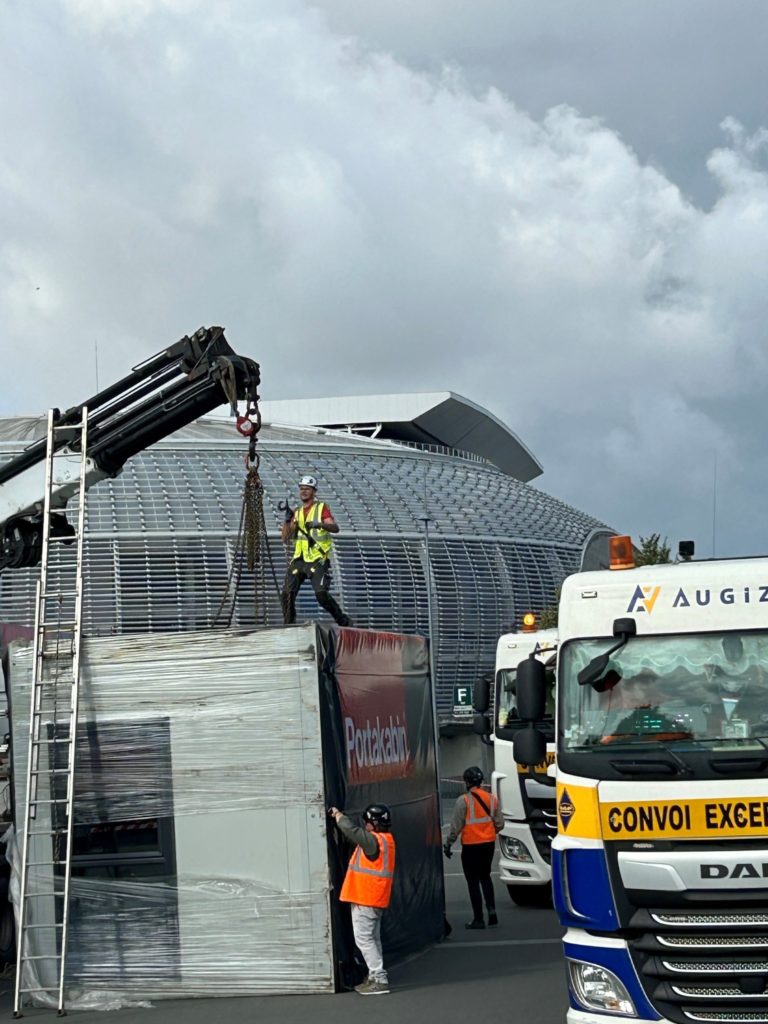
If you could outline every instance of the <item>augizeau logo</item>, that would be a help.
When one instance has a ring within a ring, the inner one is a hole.
[[[661,586],[650,587],[649,585],[645,587],[638,585],[635,590],[627,610],[628,613],[643,612],[652,613],[656,601],[661,591]]]
[[[755,586],[713,588],[709,587],[689,588],[678,588],[671,603],[671,609],[699,607],[705,607],[711,605],[721,605],[725,606],[739,604],[768,603],[768,586],[759,585]],[[662,589],[660,585],[651,587],[638,585],[634,591],[627,609],[627,613],[652,613]]]

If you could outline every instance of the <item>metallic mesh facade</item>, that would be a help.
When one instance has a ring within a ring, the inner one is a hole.
[[[498,635],[518,627],[522,613],[547,607],[564,576],[578,569],[587,540],[607,529],[592,518],[478,461],[335,432],[265,425],[259,441],[270,554],[280,584],[288,558],[278,536],[282,517],[276,507],[281,498],[296,503],[296,480],[307,471],[320,478],[320,496],[329,502],[342,530],[335,544],[333,593],[358,626],[430,634],[427,588],[431,588],[438,710],[443,721],[453,717],[453,686],[470,684],[492,667]],[[131,632],[197,630],[211,625],[224,595],[240,519],[246,445],[228,421],[204,419],[129,461],[120,477],[99,483],[89,491],[87,507],[85,629],[89,635]],[[268,563],[255,579],[244,574],[237,590],[232,621],[234,625],[277,625],[282,621],[279,598]],[[33,624],[35,571],[7,569],[0,577],[0,621]],[[41,420],[0,419],[0,460],[45,431]],[[297,601],[298,621],[323,616],[307,583]]]

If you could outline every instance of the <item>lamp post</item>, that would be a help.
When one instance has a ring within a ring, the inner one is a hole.
[[[430,550],[430,519],[428,505],[427,467],[425,462],[424,469],[424,514],[420,519],[424,527],[425,577],[427,600],[429,669],[431,681],[431,691],[437,782],[438,813],[442,823],[441,810],[440,785],[439,728],[436,692],[436,672],[434,615]]]

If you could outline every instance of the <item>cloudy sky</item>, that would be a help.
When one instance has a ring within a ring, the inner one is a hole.
[[[719,554],[768,553],[768,404],[765,400],[768,308],[768,119],[765,60],[768,7],[760,0],[423,0],[410,4],[364,0],[3,0],[0,10],[0,318],[3,360],[0,414],[27,413],[76,402],[95,389],[95,348],[102,387],[135,363],[202,324],[224,324],[234,348],[262,362],[265,398],[450,388],[488,407],[522,437],[546,467],[540,487],[627,532],[695,538],[700,555]]]

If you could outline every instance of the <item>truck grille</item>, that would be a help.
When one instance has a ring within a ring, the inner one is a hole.
[[[659,924],[675,927],[685,927],[700,926],[721,928],[726,925],[768,926],[768,914],[764,913],[736,912],[729,912],[724,914],[702,913],[659,912],[652,915],[654,920]]]
[[[701,936],[693,935],[681,935],[661,935],[657,936],[662,945],[672,948],[680,947],[687,948],[715,948],[724,946],[730,948],[751,948],[768,947],[768,936],[755,936],[735,934],[731,936],[705,935]]]
[[[557,832],[557,816],[555,800],[556,799],[527,797],[531,808],[529,814],[529,822],[534,842],[541,857],[547,864],[551,863],[551,843]]]
[[[761,1013],[739,1012],[700,1011],[698,1014],[689,1014],[689,1019],[694,1021],[709,1022],[734,1022],[734,1024],[762,1024],[765,1020],[765,1015]]]
[[[764,911],[698,911],[646,910],[636,911],[630,923],[633,935],[628,941],[630,952],[647,996],[657,1012],[678,1024],[693,1022],[730,1022],[748,1024],[768,1024],[768,914]]]

